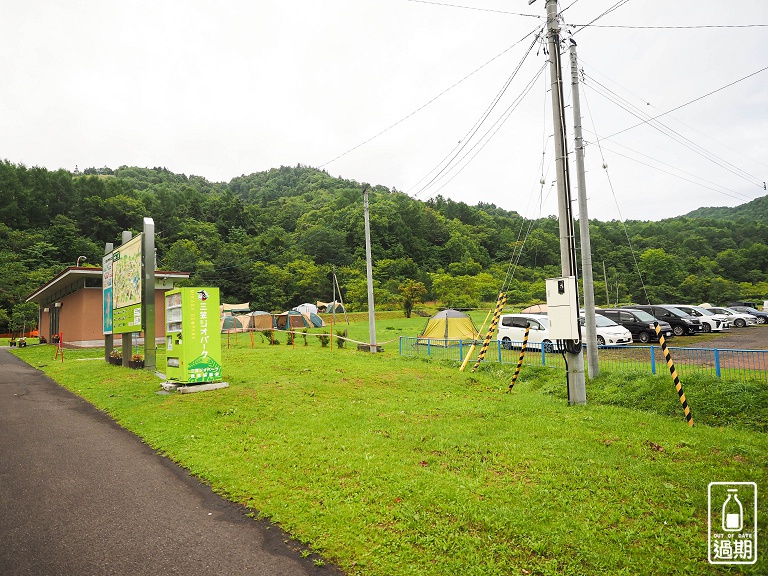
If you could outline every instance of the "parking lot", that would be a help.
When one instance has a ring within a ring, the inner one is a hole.
[[[731,328],[726,333],[706,334],[692,336],[676,337],[668,342],[669,346],[680,347],[721,348],[727,348],[749,350],[768,350],[768,325],[759,325],[743,328]]]

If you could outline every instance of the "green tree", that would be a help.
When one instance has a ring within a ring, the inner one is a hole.
[[[421,302],[427,291],[423,283],[409,279],[399,286],[398,290],[402,299],[403,308],[406,318],[410,318],[414,305]]]
[[[0,332],[4,333],[9,331],[9,326],[11,318],[7,311],[3,308],[0,308]]]
[[[38,313],[38,305],[33,302],[25,302],[25,303],[14,305],[9,323],[11,331],[15,332],[28,331],[37,327]]]

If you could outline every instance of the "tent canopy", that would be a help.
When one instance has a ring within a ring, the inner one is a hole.
[[[304,314],[318,314],[318,308],[315,304],[309,303],[305,303],[300,305],[293,308],[293,310],[300,312]]]
[[[273,319],[272,314],[262,311],[252,311],[249,315],[248,329],[258,331],[273,329]]]
[[[321,327],[325,326],[325,322],[317,314],[309,312],[302,314],[309,320],[310,324],[314,327]]]
[[[461,340],[468,339],[475,340],[480,338],[479,333],[472,320],[469,316],[459,311],[451,309],[447,309],[439,312],[428,320],[419,338],[431,339]]]
[[[250,312],[250,304],[247,302],[239,304],[229,304],[225,303],[220,305],[220,315],[229,315],[246,314]]]
[[[528,307],[520,311],[522,313],[530,313],[534,314],[539,313],[547,313],[548,308],[546,303],[539,303],[541,304],[536,304]]]
[[[233,316],[225,316],[221,318],[221,333],[228,332],[242,331],[243,327],[241,321],[237,318]]]
[[[275,315],[275,328],[282,330],[288,330],[298,328],[307,328],[312,327],[311,322],[306,319],[304,315],[299,312],[291,310]]]
[[[317,306],[318,310],[323,313],[344,313],[345,311],[344,305],[337,301],[329,302],[322,302],[318,301]]]

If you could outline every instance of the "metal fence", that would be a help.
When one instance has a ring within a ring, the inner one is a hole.
[[[768,350],[667,347],[677,372],[682,376],[692,373],[706,373],[722,378],[759,380],[768,383]],[[416,357],[463,362],[468,354],[472,354],[471,362],[475,360],[483,341],[399,337],[399,352],[401,356]],[[652,373],[669,371],[659,345],[632,345],[628,346],[600,346],[598,354],[600,366],[627,369],[646,369]],[[564,361],[560,353],[549,346],[529,342],[524,361],[526,365],[536,364],[551,367],[564,367]],[[522,342],[513,342],[511,348],[504,348],[499,340],[492,340],[483,361],[517,365]]]

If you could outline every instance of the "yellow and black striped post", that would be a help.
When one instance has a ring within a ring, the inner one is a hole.
[[[684,411],[685,417],[690,427],[693,426],[693,418],[673,362],[667,347],[658,322],[654,322],[654,327],[659,339],[661,347],[672,377]]]
[[[515,384],[521,369],[523,362],[529,336],[530,328],[530,322],[526,326],[524,337],[517,367],[510,384],[508,388],[508,392],[511,391]]]
[[[492,338],[498,324],[499,318],[506,302],[506,294],[500,291],[492,322],[486,335],[481,349],[478,358],[471,371],[473,372],[477,369],[484,358],[490,343],[491,338]]]

